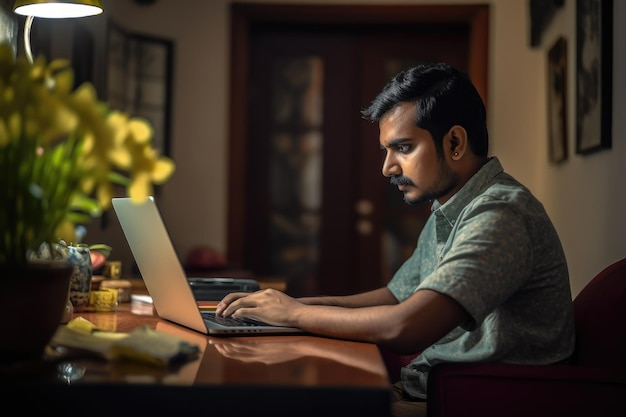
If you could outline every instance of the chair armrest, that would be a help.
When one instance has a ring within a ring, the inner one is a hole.
[[[419,353],[409,354],[400,354],[394,351],[378,346],[379,351],[384,362],[387,370],[389,380],[391,384],[395,383],[401,379],[401,368],[409,364]]]
[[[428,384],[428,417],[457,416],[505,416],[509,417],[541,415],[558,416],[622,416],[626,414],[626,369],[597,368],[562,365],[524,365],[489,363],[447,363],[436,365],[430,372]]]

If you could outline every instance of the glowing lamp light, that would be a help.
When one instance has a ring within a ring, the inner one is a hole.
[[[97,15],[102,13],[103,9],[100,0],[16,0],[14,4],[14,9],[15,13],[26,16],[30,16],[42,18],[77,18]]]
[[[21,15],[27,16],[24,27],[24,42],[25,52],[28,60],[32,63],[33,59],[31,48],[30,35],[32,23],[35,17],[44,18],[77,18],[97,15],[102,13],[103,9],[100,0],[16,0],[14,4],[14,12]]]

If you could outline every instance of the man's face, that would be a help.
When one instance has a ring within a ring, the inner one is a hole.
[[[382,169],[383,176],[390,178],[391,183],[398,186],[399,190],[404,193],[404,200],[409,204],[416,204],[436,199],[442,204],[450,198],[453,190],[459,181],[458,177],[444,159],[440,158],[436,150],[434,142],[429,132],[416,126],[414,120],[416,108],[414,103],[401,103],[382,118],[379,123],[380,134],[379,138],[381,147],[386,153]]]

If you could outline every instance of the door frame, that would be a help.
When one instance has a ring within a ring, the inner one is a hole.
[[[489,15],[490,6],[486,4],[465,5],[306,5],[263,4],[255,3],[232,3],[230,7],[231,25],[229,129],[228,208],[227,247],[227,258],[233,267],[244,268],[246,235],[245,208],[247,204],[245,187],[241,187],[241,181],[246,178],[247,124],[247,98],[250,58],[250,46],[253,26],[259,24],[338,24],[348,28],[351,24],[379,24],[460,23],[470,25],[470,52],[468,72],[487,106]]]

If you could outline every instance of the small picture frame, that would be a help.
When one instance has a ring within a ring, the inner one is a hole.
[[[589,154],[604,149],[610,149],[612,140],[611,126],[612,122],[612,70],[613,0],[576,0],[576,111],[576,154]]]
[[[567,43],[565,37],[559,37],[548,51],[548,120],[549,132],[548,136],[549,142],[549,161],[555,163],[559,163],[567,159],[567,131]]]

